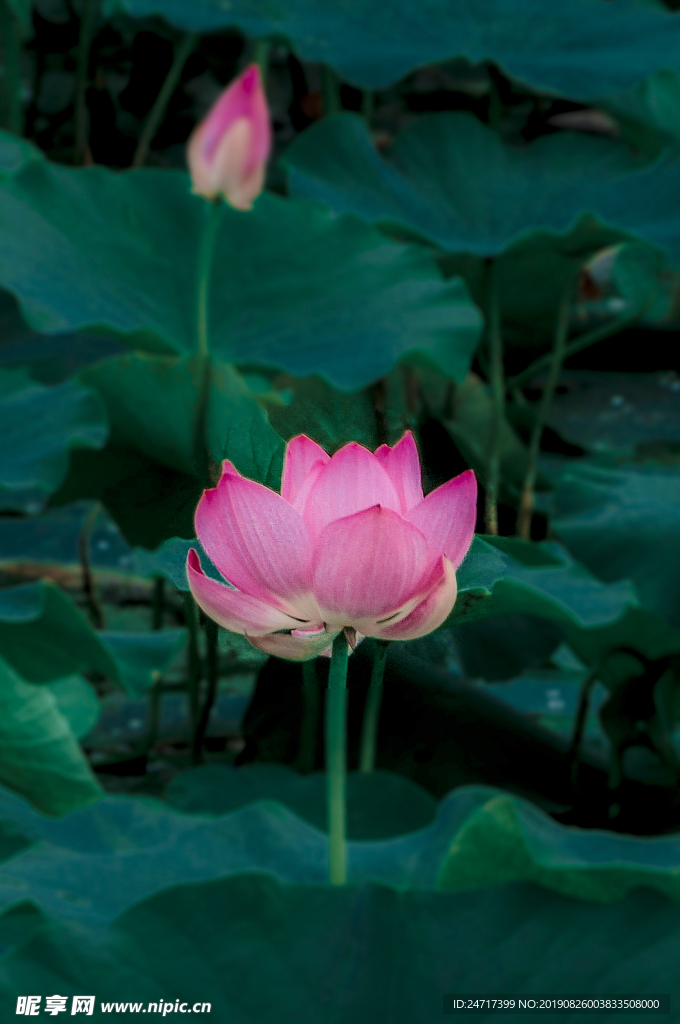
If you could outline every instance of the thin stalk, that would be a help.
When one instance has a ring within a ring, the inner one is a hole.
[[[324,116],[330,116],[337,113],[342,109],[340,100],[339,81],[334,69],[325,63],[321,68],[322,74],[322,88]]]
[[[598,342],[617,333],[640,318],[648,307],[649,301],[632,311],[612,321],[582,335],[566,345],[564,349],[564,360]],[[507,389],[512,390],[520,387],[550,365],[554,354],[550,352],[540,357],[524,370],[507,380]]]
[[[84,162],[87,148],[87,118],[86,95],[88,83],[88,65],[90,48],[95,17],[95,11],[97,0],[85,0],[80,26],[77,59],[75,98],[75,136],[73,160],[76,165]]]
[[[297,769],[304,773],[311,772],[314,767],[320,706],[317,673],[317,658],[302,662],[303,684],[302,688],[303,702],[303,711],[300,734],[300,745],[297,760]]]
[[[258,64],[260,70],[263,86],[266,88],[268,71],[269,57],[271,46],[268,40],[256,40],[253,50],[253,62]]]
[[[599,664],[588,673],[582,684],[579,697],[579,702],[573,735],[567,755],[567,761],[572,785],[575,789],[577,781],[578,765],[579,754],[592,691],[594,685],[598,677]]]
[[[79,555],[82,572],[82,584],[89,618],[96,629],[104,629],[104,614],[97,597],[90,559],[90,539],[91,533],[101,508],[99,502],[95,502],[84,522],[78,540]]]
[[[498,500],[500,476],[500,449],[505,398],[502,332],[500,306],[498,291],[497,268],[494,260],[488,260],[487,311],[490,361],[489,372],[491,388],[493,417],[487,469],[485,517],[486,521],[486,532],[492,535],[498,535]]]
[[[190,592],[186,592],[184,596],[185,620],[188,631],[188,660],[189,682],[188,693],[189,715],[192,737],[194,736],[198,725],[200,700],[200,687],[202,676],[202,665],[199,646],[200,625],[199,610]]]
[[[5,126],[12,133],[18,136],[22,136],[23,130],[21,63],[21,29],[17,18],[10,6],[8,0],[0,0],[0,36],[2,40],[2,49],[5,92],[6,121]]]
[[[197,318],[197,354],[204,359],[209,357],[209,315],[210,283],[215,242],[218,227],[223,207],[222,199],[219,197],[209,202],[200,245],[198,259]]]
[[[369,773],[374,770],[377,744],[377,738],[380,708],[382,699],[384,671],[389,641],[383,640],[377,640],[371,678],[367,694],[362,725],[359,770],[364,773]]]
[[[340,632],[333,642],[326,705],[326,759],[329,838],[329,880],[331,885],[341,885],[345,883],[347,874],[346,865],[346,680],[348,656],[348,643],[344,632]]]
[[[196,45],[198,34],[191,31],[183,37],[175,51],[173,62],[154,103],[143,126],[132,162],[132,167],[136,168],[144,165],[148,156],[150,145],[164,116],[167,106],[177,86],[186,61]]]
[[[192,764],[200,764],[202,760],[202,750],[209,721],[216,700],[218,683],[217,638],[217,624],[211,620],[206,620],[207,655],[206,662],[208,685],[207,692],[194,733],[192,740]]]
[[[534,485],[536,480],[539,447],[549,408],[565,356],[565,349],[569,326],[569,313],[571,294],[571,282],[564,292],[558,311],[553,350],[547,379],[530,439],[527,464],[519,508],[516,529],[517,535],[524,539],[530,538],[534,499]]]
[[[205,488],[212,486],[215,482],[215,468],[211,463],[206,431],[211,383],[211,373],[209,335],[209,318],[210,284],[216,235],[224,204],[219,197],[209,204],[199,250],[198,263],[197,298],[197,331],[196,348],[198,379],[198,395],[193,432],[193,447],[194,461],[201,486]]]

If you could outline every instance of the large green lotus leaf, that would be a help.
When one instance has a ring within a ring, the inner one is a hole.
[[[611,231],[636,235],[668,252],[676,265],[680,260],[680,231],[670,212],[680,184],[680,153],[670,152],[653,164],[634,155],[624,143],[608,138],[565,132],[544,136],[520,150],[505,145],[498,134],[468,113],[442,113],[422,117],[399,134],[386,161],[377,154],[363,118],[347,112],[319,121],[291,145],[285,157],[291,193],[317,199],[339,212],[350,211],[397,234],[406,232],[450,252],[492,256],[500,253],[514,242],[530,241],[529,232],[535,229],[566,234],[585,212],[604,222],[593,235],[594,249],[613,242],[601,240]]]
[[[319,771],[302,776],[286,765],[258,763],[235,768],[218,765],[203,766],[178,775],[168,787],[166,798],[171,805],[181,810],[192,812],[226,813],[260,799],[278,800],[321,830],[327,830],[327,777]],[[404,776],[384,771],[375,771],[370,773],[350,772],[347,777],[347,834],[349,839],[362,840],[381,839],[416,831],[430,824],[436,813],[437,802],[429,793]]]
[[[680,951],[680,932],[676,906],[657,893],[640,891],[611,906],[596,906],[522,882],[471,893],[399,892],[376,881],[342,887],[286,885],[262,873],[249,872],[205,883],[179,886],[158,894],[132,907],[107,930],[90,931],[55,922],[31,928],[28,939],[3,959],[0,977],[2,1011],[7,1019],[16,1012],[18,994],[56,992],[71,997],[94,992],[98,1012],[107,1003],[120,1020],[147,1021],[149,1003],[169,1009],[209,1008],[211,1018],[248,1024],[342,1024],[350,1020],[359,1024],[428,1024],[441,1021],[444,995],[558,995],[669,994],[672,1006],[680,993],[675,967]],[[622,1019],[619,1011],[602,1012],[599,1019],[612,1024]],[[492,1011],[475,1015],[489,1024],[500,1016]]]
[[[49,389],[31,380],[21,371],[0,370],[0,433],[3,439],[0,461],[0,487],[8,489],[36,488],[46,492],[54,491],[62,482],[68,471],[70,452],[75,447],[101,449],[106,439],[108,431],[105,411],[97,395],[72,380]]]
[[[110,422],[112,443],[118,447],[127,446],[181,473],[194,474],[193,432],[201,385],[197,362],[193,357],[171,358],[133,353],[105,360],[82,372],[79,377],[98,394],[106,409]],[[207,440],[210,456],[218,464],[228,457],[244,476],[269,484],[280,485],[283,443],[268,422],[266,415],[233,367],[215,358],[212,363],[207,420]]]
[[[463,563],[459,576],[462,580],[454,609],[442,628],[492,617],[518,613],[547,618],[565,627],[588,630],[619,620],[626,610],[639,604],[634,587],[627,579],[606,585],[573,559],[567,550],[554,542],[542,542],[537,545],[514,538],[477,536],[470,551],[473,573],[475,553],[491,547],[500,558],[497,562],[489,555],[489,571],[485,581],[467,578],[467,563]]]
[[[44,156],[40,150],[26,139],[22,139],[7,131],[0,130],[0,177],[10,177],[23,169],[28,163],[43,160]]]
[[[31,20],[32,0],[8,0],[8,7],[12,10],[19,21],[23,29],[27,32],[31,29]]]
[[[624,92],[608,96],[599,101],[598,105],[614,115],[626,136],[641,149],[656,157],[665,145],[676,144],[680,141],[680,73],[666,68],[654,71],[651,75]]]
[[[128,544],[153,549],[169,538],[176,536],[189,538],[194,535],[193,516],[201,494],[201,486],[196,476],[176,471],[127,444],[110,442],[97,454],[81,451],[73,452],[69,473],[63,485],[50,499],[51,506],[59,506],[83,499],[99,499],[116,523]]]
[[[142,548],[136,548],[133,555],[135,572],[146,577],[162,577],[170,582],[179,590],[185,592],[189,591],[186,567],[188,553],[191,548],[195,548],[199,554],[203,570],[208,576],[223,583],[227,582],[208,557],[199,541],[195,539],[186,540],[178,537],[173,537],[167,540],[154,551],[148,551]]]
[[[464,376],[478,341],[481,319],[461,281],[443,282],[432,257],[418,248],[396,244],[355,217],[336,217],[319,203],[286,200],[265,192],[248,214],[225,206],[217,236],[211,284],[210,329],[212,350],[230,362],[257,362],[280,367],[300,376],[318,371],[341,389],[358,388],[382,376],[408,351],[421,349],[456,379]],[[131,346],[159,354],[187,354],[196,348],[197,253],[210,205],[190,192],[190,179],[181,171],[138,170],[118,173],[99,167],[78,170],[36,161],[0,183],[0,228],[6,241],[0,256],[0,283],[16,295],[31,327],[49,332],[96,327],[123,334]]]
[[[56,703],[58,710],[67,721],[75,737],[80,739],[92,730],[98,720],[100,711],[100,702],[94,689],[85,679],[78,675],[72,675],[46,684]]]
[[[106,797],[57,821],[50,821],[10,793],[0,790],[0,813],[5,831],[33,844],[3,863],[0,872],[0,909],[13,905],[23,890],[54,918],[92,926],[107,923],[138,901],[168,887],[188,882],[197,883],[244,872],[263,871],[285,883],[323,886],[327,879],[327,835],[277,801],[257,801],[225,815],[186,814],[150,798]],[[512,880],[537,882],[544,888],[601,905],[620,899],[637,887],[646,886],[676,900],[680,899],[679,842],[677,835],[645,839],[562,826],[523,800],[488,786],[466,786],[453,791],[440,803],[435,821],[418,831],[390,838],[348,841],[348,868],[351,885],[377,880],[399,889],[466,891],[490,884],[499,896],[498,883]],[[213,806],[219,806],[222,797],[212,789]],[[380,773],[375,788],[381,786],[388,773]],[[209,785],[202,792],[210,798]]]
[[[64,593],[48,580],[0,590],[0,654],[22,678],[34,683],[48,683],[87,669],[95,669],[116,682],[134,697],[147,689],[172,660],[186,639],[185,630],[169,629],[152,633],[108,633],[95,631],[83,614]]]
[[[72,460],[71,470],[61,490],[52,497],[56,505],[83,498],[98,498],[103,502],[130,544],[154,548],[172,536],[193,537],[193,515],[202,491],[194,467],[192,438],[200,388],[194,358],[165,357],[136,353],[108,359],[83,372],[82,379],[99,395],[106,408],[113,429],[108,445],[94,458],[83,452]],[[211,459],[216,466],[228,457],[244,475],[279,489],[284,444],[268,422],[264,412],[232,366],[213,359],[207,418],[207,441]]]
[[[636,673],[639,669],[634,660],[632,668],[628,656],[609,656],[617,647],[633,648],[653,661],[680,652],[680,631],[670,627],[664,619],[645,608],[628,608],[620,618],[613,622],[588,630],[567,628],[566,634],[569,645],[584,663],[592,667],[598,666],[599,678],[611,689],[630,678],[631,672]]]
[[[602,580],[608,582],[629,578],[633,580],[642,605],[680,630],[680,585],[676,571],[680,555],[680,535],[678,529],[678,506],[680,502],[680,475],[671,469],[645,465],[612,469],[602,466],[585,465],[566,468],[552,497],[555,530],[570,552]]]
[[[187,631],[183,629],[165,629],[144,633],[103,631],[100,635],[103,642],[111,652],[116,661],[118,672],[118,678],[128,694],[133,697],[140,696],[149,690],[174,660],[187,641]]]
[[[127,12],[138,18],[158,13],[179,27],[208,33],[236,25],[250,36],[284,36],[306,60],[327,62],[349,81],[364,88],[385,88],[419,66],[463,55],[473,62],[492,60],[513,76],[541,90],[560,93],[575,99],[591,99],[631,86],[659,67],[677,67],[680,61],[676,16],[657,5],[625,0],[604,8],[592,0],[576,0],[561,7],[547,7],[539,0],[488,0],[482,7],[471,6],[463,0],[429,0],[415,8],[409,0],[397,0],[390,8],[390,18],[378,18],[371,0],[348,0],[340,5],[328,0],[294,0],[278,7],[260,0],[172,0],[106,0],[106,13]]]
[[[476,809],[466,820],[455,836],[448,854],[442,863],[438,884],[444,889],[462,890],[512,880],[533,880],[542,885],[578,899],[608,902],[619,899],[637,885],[651,884],[677,899],[680,895],[680,867],[677,862],[678,838],[663,848],[656,839],[650,849],[645,846],[648,840],[618,836],[619,843],[611,845],[607,834],[560,826],[531,805],[506,794],[498,794]],[[631,857],[641,858],[637,870],[631,867]],[[615,861],[619,855],[623,859],[620,865]]]
[[[61,713],[54,695],[48,688],[34,686],[20,678],[7,662],[0,658],[0,782],[22,796],[41,812],[52,815],[61,815],[99,798],[101,790],[67,720]]]

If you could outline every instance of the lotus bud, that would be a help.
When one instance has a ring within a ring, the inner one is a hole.
[[[269,112],[258,65],[253,63],[220,95],[203,121],[197,125],[188,142],[187,157],[193,186],[192,191],[212,201],[220,194],[235,208],[248,211],[264,186],[266,164],[271,148],[271,133]]]

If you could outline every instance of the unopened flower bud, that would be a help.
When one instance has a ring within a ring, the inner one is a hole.
[[[248,211],[264,186],[266,164],[271,148],[271,133],[269,112],[258,65],[254,63],[250,65],[218,98],[204,120],[197,125],[188,142],[187,155],[194,192],[212,200],[221,194],[235,208]]]

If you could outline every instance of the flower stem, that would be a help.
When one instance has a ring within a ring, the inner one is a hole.
[[[193,448],[194,462],[201,487],[206,488],[216,485],[215,470],[211,463],[210,453],[207,435],[207,422],[212,376],[210,358],[209,331],[209,318],[210,284],[216,235],[223,207],[221,197],[211,201],[207,210],[198,256],[197,312],[197,333],[196,354],[198,383],[198,392],[193,432]]]
[[[88,114],[86,100],[86,96],[88,85],[88,66],[96,12],[97,0],[85,0],[80,25],[77,56],[75,102],[75,139],[73,157],[74,164],[80,164],[84,162],[88,153],[87,124]]]
[[[348,657],[348,644],[344,632],[340,632],[333,641],[326,706],[326,757],[329,836],[329,880],[331,885],[343,885],[346,881],[346,680]]]
[[[135,168],[141,167],[145,164],[151,143],[161,122],[169,102],[178,84],[182,70],[198,39],[197,33],[189,32],[183,38],[177,47],[172,64],[142,129],[131,166]]]
[[[267,75],[271,45],[269,41],[265,39],[256,40],[253,50],[253,62],[258,64],[262,80],[263,88],[267,85]]]
[[[537,473],[537,466],[540,443],[548,412],[563,362],[569,325],[569,314],[571,294],[571,282],[569,282],[561,301],[558,311],[553,350],[547,379],[530,439],[526,471],[520,501],[516,529],[517,535],[526,540],[530,538],[534,499],[534,486]]]
[[[198,298],[197,321],[197,354],[206,360],[209,355],[209,314],[210,282],[214,249],[217,230],[223,206],[220,196],[211,201],[207,211],[200,245],[198,261]]]
[[[500,308],[498,292],[498,273],[495,261],[491,259],[487,261],[488,274],[487,295],[487,310],[490,359],[490,378],[492,398],[492,427],[488,458],[485,516],[487,533],[498,536],[498,498],[500,474],[500,457],[501,431],[504,412],[505,394],[502,334]]]
[[[382,698],[384,671],[389,641],[377,639],[371,679],[366,699],[362,728],[359,770],[364,773],[371,773],[374,769],[377,744],[377,737],[380,707]]]
[[[583,334],[565,345],[564,354],[565,360],[571,356],[600,341],[617,333],[638,320],[646,311],[650,304],[649,300],[621,316],[601,326]],[[553,353],[547,353],[533,362],[529,367],[508,379],[507,386],[510,391],[521,387],[539,373],[550,365],[553,357]]]
[[[21,65],[21,35],[19,22],[8,0],[0,0],[0,37],[2,41],[2,51],[5,83],[4,126],[13,134],[21,137],[23,128]]]
[[[90,558],[90,540],[92,531],[101,510],[101,504],[97,500],[90,510],[84,522],[78,538],[79,555],[82,572],[83,590],[89,618],[95,629],[101,630],[105,628],[105,623],[103,610],[98,600]]]
[[[579,754],[593,687],[598,677],[600,667],[598,663],[587,675],[582,684],[579,697],[579,702],[573,735],[567,755],[567,760],[572,788],[576,788],[578,777]]]
[[[314,767],[319,711],[319,694],[317,678],[317,658],[302,662],[303,686],[302,690],[303,698],[303,714],[300,733],[300,745],[296,765],[299,771],[306,773],[312,771]]]

